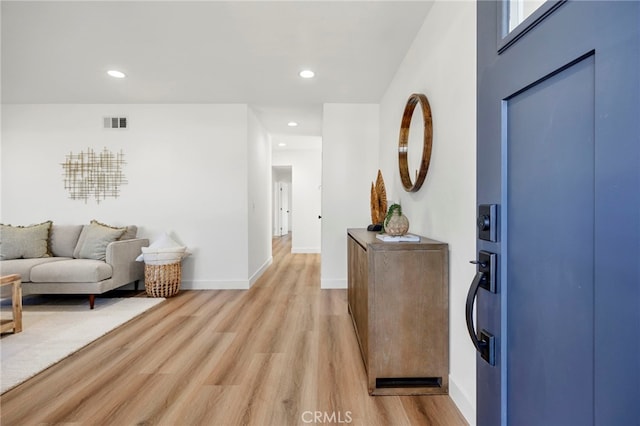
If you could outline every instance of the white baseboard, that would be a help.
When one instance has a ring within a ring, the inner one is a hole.
[[[273,258],[271,257],[247,280],[225,280],[221,281],[215,280],[182,280],[181,285],[181,289],[188,290],[247,290],[259,279],[273,262]]]
[[[273,262],[273,258],[271,255],[260,268],[250,277],[249,282],[249,286],[253,286],[255,283],[264,273]]]
[[[321,289],[347,289],[347,280],[345,279],[321,279]]]
[[[292,247],[291,252],[291,253],[298,254],[310,254],[321,253],[320,248],[310,247]]]
[[[450,375],[449,378],[449,395],[456,405],[469,424],[471,426],[476,426],[476,414],[475,403],[469,400],[468,396],[463,392]]]

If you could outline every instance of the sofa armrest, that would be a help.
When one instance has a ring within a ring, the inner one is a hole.
[[[106,250],[106,263],[110,264],[113,270],[112,279],[115,285],[119,286],[127,284],[144,278],[144,263],[135,260],[141,253],[141,248],[149,245],[149,239],[130,239],[128,240],[116,241],[109,244]]]

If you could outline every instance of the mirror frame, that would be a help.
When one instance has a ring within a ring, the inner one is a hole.
[[[414,93],[408,98],[404,111],[400,129],[398,149],[399,161],[399,169],[400,175],[404,189],[408,192],[415,192],[420,189],[426,177],[429,167],[432,149],[433,134],[431,109],[426,95]],[[409,173],[408,158],[408,142],[410,130],[410,126],[414,110],[417,104],[420,104],[422,112],[424,134],[423,139],[422,158],[420,164],[420,169],[417,173],[415,182],[413,182]]]

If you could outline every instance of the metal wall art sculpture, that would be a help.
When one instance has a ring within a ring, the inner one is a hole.
[[[89,198],[94,198],[98,204],[107,197],[118,198],[121,186],[128,183],[121,168],[125,164],[123,152],[114,153],[105,148],[97,154],[90,147],[86,151],[82,151],[78,154],[69,153],[66,157],[66,161],[62,163],[65,189],[69,191],[69,198],[84,200],[85,204]]]

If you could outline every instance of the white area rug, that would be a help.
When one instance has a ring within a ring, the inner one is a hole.
[[[65,296],[47,297],[31,296],[23,300],[23,331],[16,334],[2,334],[0,341],[0,362],[1,366],[0,385],[0,394],[5,392],[80,349],[105,334],[165,300],[161,298],[132,297],[128,298],[96,298],[95,309],[89,310],[88,297],[69,297]],[[3,300],[1,304],[2,318],[11,318],[11,301]]]

